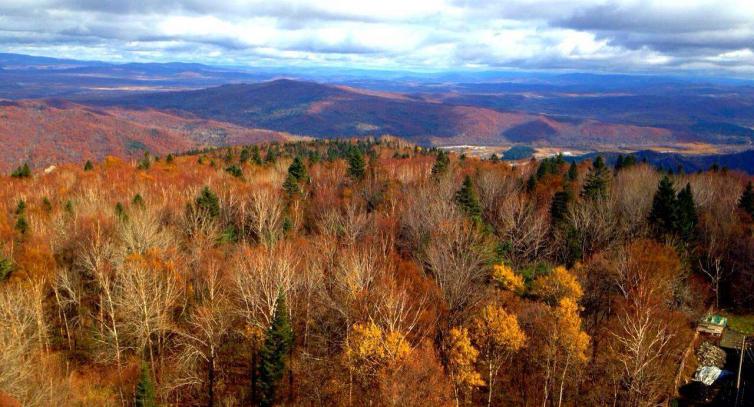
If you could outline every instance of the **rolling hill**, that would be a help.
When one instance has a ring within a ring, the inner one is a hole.
[[[0,161],[0,169],[4,171],[23,162],[39,167],[62,162],[80,162],[87,159],[101,159],[107,155],[115,155],[128,158],[140,157],[146,151],[159,155],[207,146],[220,146],[246,144],[263,141],[281,141],[291,139],[287,135],[272,131],[246,128],[227,123],[171,114],[150,109],[131,110],[120,108],[94,108],[63,101],[0,101],[0,143],[3,147],[3,157]]]
[[[678,140],[670,130],[653,127],[601,122],[593,119],[563,120],[540,114],[498,110],[479,106],[450,104],[419,95],[369,90],[286,79],[254,84],[234,84],[200,90],[135,94],[113,98],[88,100],[93,105],[168,110],[174,113],[224,121],[251,128],[262,128],[302,135],[329,138],[388,134],[403,137],[420,144],[446,145],[453,144],[481,144],[492,145],[515,142],[568,146],[632,145],[641,146],[672,142]]]

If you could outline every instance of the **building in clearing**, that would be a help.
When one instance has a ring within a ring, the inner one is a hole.
[[[722,334],[725,329],[727,325],[727,318],[719,315],[708,315],[699,321],[697,328],[698,331],[718,336]]]

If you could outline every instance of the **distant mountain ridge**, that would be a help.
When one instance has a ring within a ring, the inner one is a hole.
[[[199,90],[138,94],[88,101],[95,105],[161,109],[229,122],[243,126],[289,132],[295,134],[328,138],[388,134],[406,138],[421,145],[476,144],[496,145],[502,143],[521,142],[576,146],[589,146],[621,143],[640,146],[677,141],[670,130],[645,126],[634,126],[615,123],[605,123],[595,120],[562,120],[547,116],[522,112],[502,111],[479,106],[450,104],[421,95],[376,91],[287,79],[251,84],[235,84]]]

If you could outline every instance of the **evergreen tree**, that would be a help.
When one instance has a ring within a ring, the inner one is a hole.
[[[535,174],[533,174],[527,179],[526,188],[528,192],[532,192],[536,189],[537,179]]]
[[[491,153],[490,161],[494,163],[500,162],[498,161],[500,160],[499,157],[496,155],[498,154],[493,153],[492,155]]]
[[[266,334],[265,340],[260,352],[260,359],[258,367],[258,401],[260,406],[271,406],[275,404],[278,385],[284,375],[289,355],[293,345],[293,334],[284,297],[281,292],[278,296],[273,321]]]
[[[219,217],[220,213],[219,199],[216,194],[209,189],[206,185],[202,190],[200,194],[195,201],[197,208],[201,209],[207,212],[211,218],[215,218]]]
[[[288,169],[288,174],[294,178],[298,182],[307,182],[309,179],[306,167],[300,157],[296,156],[291,164]]]
[[[132,205],[139,208],[143,208],[145,207],[145,203],[143,197],[138,193],[136,194],[135,194],[132,200]]]
[[[156,393],[154,384],[152,381],[149,369],[146,363],[142,363],[140,373],[139,380],[136,387],[134,395],[134,405],[137,407],[157,407],[156,398]]]
[[[250,152],[248,148],[249,147],[244,147],[241,151],[239,157],[239,162],[242,163],[246,163],[250,158]]]
[[[94,169],[92,162],[89,160],[87,160],[84,166],[84,171],[90,171]]]
[[[119,220],[123,221],[127,220],[127,213],[126,215],[125,209],[122,203],[121,202],[117,202],[115,206],[115,212],[116,216]]]
[[[437,153],[436,159],[431,171],[432,175],[441,175],[446,173],[449,167],[450,161],[448,153],[443,150],[439,150],[438,155]]]
[[[676,221],[676,225],[675,229],[684,240],[688,241],[693,239],[695,230],[698,223],[698,218],[695,204],[690,184],[689,183],[677,194]]]
[[[289,173],[286,178],[283,184],[283,188],[287,195],[291,197],[300,193],[301,191],[298,183],[295,176]]]
[[[557,227],[564,221],[572,196],[568,185],[563,190],[555,193],[552,200],[550,208],[551,224],[553,227]]]
[[[224,170],[233,176],[237,178],[241,178],[243,176],[243,172],[239,166],[235,165],[231,165],[227,167]]]
[[[621,153],[617,158],[616,163],[614,168],[616,173],[623,169],[625,164],[624,163],[624,157]]]
[[[459,206],[470,218],[476,222],[481,221],[481,209],[478,197],[470,176],[467,175],[464,179],[463,183],[460,189],[456,192],[455,197],[456,202]]]
[[[51,212],[53,208],[52,209],[52,204],[48,197],[44,197],[42,200],[42,207],[45,212]]]
[[[349,164],[348,173],[351,178],[357,181],[363,179],[366,173],[365,163],[364,158],[361,152],[358,148],[353,148],[351,154],[349,158]]]
[[[572,161],[570,165],[569,169],[567,173],[567,180],[571,182],[576,181],[578,177],[578,168],[575,161]]]
[[[29,166],[28,163],[24,163],[23,165],[18,167],[12,172],[11,176],[15,178],[29,178],[31,175],[31,171]]]
[[[264,162],[268,163],[275,163],[277,159],[277,154],[273,146],[268,146],[267,151]]]
[[[601,156],[598,156],[593,163],[592,167],[587,175],[581,195],[588,199],[603,199],[607,197],[609,176],[607,168]]]
[[[24,215],[19,215],[15,224],[15,228],[18,232],[22,234],[26,234],[28,230],[29,226],[27,221]]]
[[[652,207],[649,217],[649,221],[657,233],[662,234],[673,233],[677,224],[677,198],[673,183],[668,176],[664,176],[659,183],[658,188],[654,196]]]
[[[254,145],[252,149],[252,154],[251,159],[253,163],[257,165],[261,165],[263,162],[260,154],[260,150],[258,146]]]
[[[738,202],[738,207],[740,208],[749,214],[754,218],[754,191],[751,180],[749,181],[740,198]]]
[[[13,265],[12,261],[0,253],[0,283],[4,280],[9,277],[13,269]]]
[[[15,212],[16,215],[21,215],[25,212],[26,206],[26,204],[24,200],[22,198],[18,203]]]
[[[166,158],[166,163],[171,164],[174,162],[174,156],[171,152],[171,154],[168,154]]]

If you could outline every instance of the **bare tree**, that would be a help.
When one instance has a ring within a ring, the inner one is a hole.
[[[285,207],[284,203],[279,193],[270,187],[261,187],[253,191],[250,198],[249,207],[250,216],[249,217],[250,228],[259,243],[267,245],[273,245],[280,238],[282,231],[283,216]]]
[[[205,270],[203,283],[197,288],[200,292],[200,302],[189,314],[185,329],[178,330],[181,351],[178,357],[180,369],[183,373],[176,386],[206,384],[208,401],[207,406],[215,406],[215,390],[218,372],[217,366],[219,351],[227,337],[232,324],[232,315],[228,295],[216,264],[212,264]],[[203,378],[199,372],[205,371],[207,375]]]
[[[485,266],[492,257],[492,248],[484,235],[473,225],[464,221],[450,221],[441,228],[433,233],[427,246],[421,254],[421,259],[443,294],[454,325],[458,323],[462,313],[468,307],[477,303],[481,294],[480,285],[488,275],[488,271]]]

